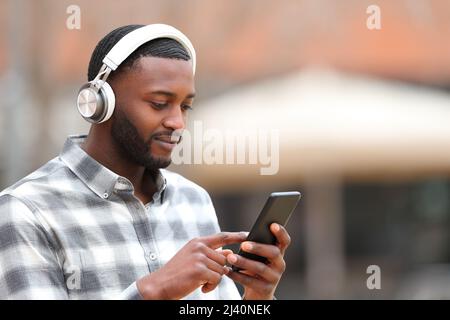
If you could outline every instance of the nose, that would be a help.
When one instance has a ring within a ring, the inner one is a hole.
[[[174,130],[181,130],[185,128],[185,116],[184,116],[180,106],[173,106],[175,107],[171,108],[170,113],[164,118],[163,123],[164,127]]]

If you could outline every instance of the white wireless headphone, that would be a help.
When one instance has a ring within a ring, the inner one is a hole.
[[[115,96],[111,87],[106,81],[111,71],[116,70],[119,65],[132,53],[143,44],[152,40],[159,38],[170,38],[175,40],[181,44],[187,51],[192,60],[193,74],[195,74],[196,62],[196,54],[193,46],[189,39],[180,31],[171,26],[163,24],[150,24],[137,29],[127,34],[115,44],[102,61],[103,65],[95,78],[91,81],[86,83],[80,88],[77,99],[77,106],[78,110],[84,119],[92,123],[101,123],[106,121],[112,116],[115,106]]]

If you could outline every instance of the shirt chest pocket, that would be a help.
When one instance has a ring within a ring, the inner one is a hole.
[[[89,297],[94,297],[101,292],[108,291],[120,291],[127,287],[136,280],[135,268],[122,260],[115,252],[112,252],[110,248],[100,248],[92,250],[77,250],[65,266],[65,272],[67,288],[69,292],[80,293]]]

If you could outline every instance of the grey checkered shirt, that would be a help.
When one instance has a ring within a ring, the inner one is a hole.
[[[69,136],[61,154],[34,172],[0,193],[0,299],[140,299],[135,280],[162,267],[184,245],[192,238],[217,233],[219,229],[217,218],[209,195],[203,188],[175,173],[161,169],[157,182],[158,189],[151,202],[144,205],[133,193],[133,186],[129,180],[116,174],[103,166],[83,151],[79,146],[86,136]],[[216,290],[205,294],[198,289],[185,298],[190,299],[240,299],[239,293],[233,281],[224,276]]]

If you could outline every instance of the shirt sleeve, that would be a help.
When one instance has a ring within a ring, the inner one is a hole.
[[[66,281],[63,269],[56,253],[57,251],[49,235],[30,207],[21,200],[9,194],[5,194],[0,197],[0,299],[43,300],[60,300],[69,299]],[[142,299],[134,281],[117,299]]]
[[[137,286],[136,282],[133,282],[130,286],[121,293],[119,297],[120,300],[143,300],[143,298],[138,289]]]

